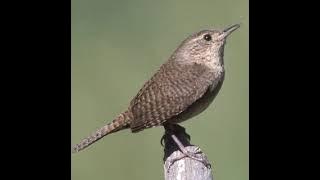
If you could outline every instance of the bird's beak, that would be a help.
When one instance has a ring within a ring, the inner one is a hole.
[[[223,30],[222,34],[221,35],[221,39],[224,39],[228,36],[234,31],[240,27],[240,24],[236,24],[234,25],[233,25]]]

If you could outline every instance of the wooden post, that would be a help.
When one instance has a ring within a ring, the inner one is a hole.
[[[165,180],[213,180],[212,168],[204,165],[203,163],[185,156],[180,150],[169,134],[170,133],[174,133],[186,148],[190,152],[196,153],[198,157],[204,158],[204,159],[208,160],[205,154],[201,151],[199,147],[190,144],[190,136],[186,133],[184,128],[178,125],[174,125],[174,132],[170,131],[169,133],[166,128],[165,135],[161,138],[164,143],[164,170]],[[176,161],[172,161],[173,159],[177,159]]]

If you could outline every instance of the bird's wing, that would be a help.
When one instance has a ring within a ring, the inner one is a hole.
[[[131,102],[130,107],[134,118],[130,124],[131,132],[137,132],[146,128],[160,125],[166,121],[182,112],[189,106],[201,97],[212,83],[214,76],[206,66],[198,64],[180,65],[173,63],[166,63],[159,70],[140,90],[136,96]]]

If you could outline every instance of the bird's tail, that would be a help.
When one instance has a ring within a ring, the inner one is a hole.
[[[75,153],[80,151],[84,149],[100,139],[109,134],[128,128],[129,126],[130,115],[128,111],[126,111],[122,113],[116,118],[111,122],[101,128],[97,130],[89,136],[88,137],[83,139],[80,143],[75,145],[72,149],[72,153]]]

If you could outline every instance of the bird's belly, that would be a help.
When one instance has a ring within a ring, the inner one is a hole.
[[[217,94],[221,88],[223,81],[221,81],[213,88],[209,87],[205,94],[199,99],[191,105],[184,111],[182,112],[178,115],[167,121],[169,123],[179,123],[189,119],[199,114],[208,108],[209,106],[213,101]]]

